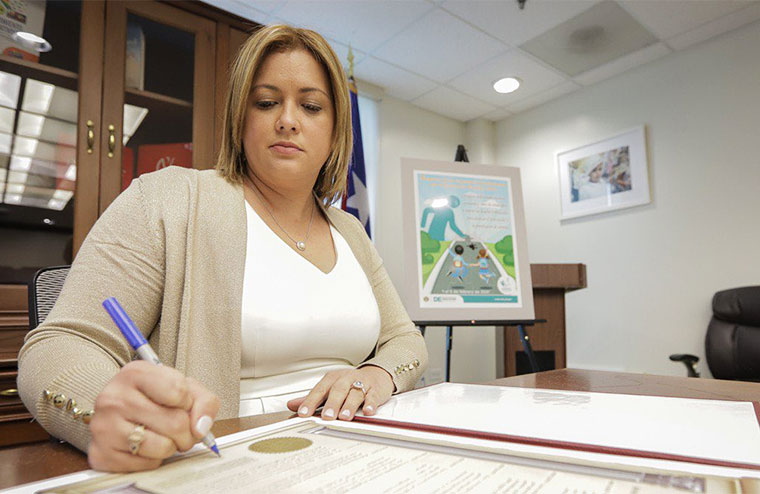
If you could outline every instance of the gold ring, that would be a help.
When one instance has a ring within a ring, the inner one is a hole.
[[[137,455],[141,445],[144,440],[145,436],[145,426],[139,423],[128,436],[128,440],[129,450],[132,455]]]
[[[364,394],[365,398],[368,391],[365,387],[362,381],[358,380],[354,382],[353,382],[351,386],[352,389],[356,389],[361,391]]]

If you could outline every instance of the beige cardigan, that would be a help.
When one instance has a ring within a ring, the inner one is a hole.
[[[106,298],[115,296],[155,348],[161,361],[200,381],[220,398],[222,404],[218,418],[237,417],[239,403],[242,291],[247,237],[243,187],[226,182],[214,170],[201,171],[172,167],[140,177],[111,205],[94,226],[79,251],[56,304],[44,323],[29,333],[19,355],[18,389],[25,405],[47,431],[86,452],[90,437],[88,426],[74,419],[71,412],[43,399],[43,390],[74,399],[79,410],[92,410],[97,394],[134,354],[101,305]],[[370,281],[381,315],[381,330],[374,355],[367,362],[389,371],[399,392],[412,389],[428,363],[424,340],[407,315],[379,257],[361,225],[354,217],[334,208],[327,209],[328,219],[346,240]]]

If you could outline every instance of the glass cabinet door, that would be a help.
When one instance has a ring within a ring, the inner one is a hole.
[[[108,2],[106,6],[106,29],[103,120],[101,124],[102,143],[101,160],[101,211],[139,175],[169,166],[208,168],[214,165],[214,86],[215,22],[164,4],[149,2]]]
[[[42,267],[70,263],[74,252],[75,208],[75,196],[82,194],[86,198],[97,198],[79,187],[77,179],[82,170],[77,158],[80,66],[80,25],[83,18],[92,15],[94,5],[86,6],[80,1],[60,1],[28,0],[24,2],[3,2],[0,6],[0,138],[0,276],[0,282],[18,282],[30,279],[33,272]],[[97,210],[97,202],[92,202],[92,209]]]

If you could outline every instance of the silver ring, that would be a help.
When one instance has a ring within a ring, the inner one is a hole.
[[[128,440],[129,450],[132,455],[137,455],[139,451],[141,445],[145,438],[145,426],[139,423],[128,436]]]
[[[362,381],[358,380],[354,382],[353,382],[351,386],[352,389],[355,389],[360,390],[366,397],[367,391]]]

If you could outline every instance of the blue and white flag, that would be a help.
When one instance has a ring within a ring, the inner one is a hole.
[[[369,200],[368,196],[361,130],[358,103],[358,94],[353,77],[349,77],[353,138],[353,149],[348,170],[347,189],[342,202],[342,209],[357,217],[364,226],[367,233],[370,237]]]

